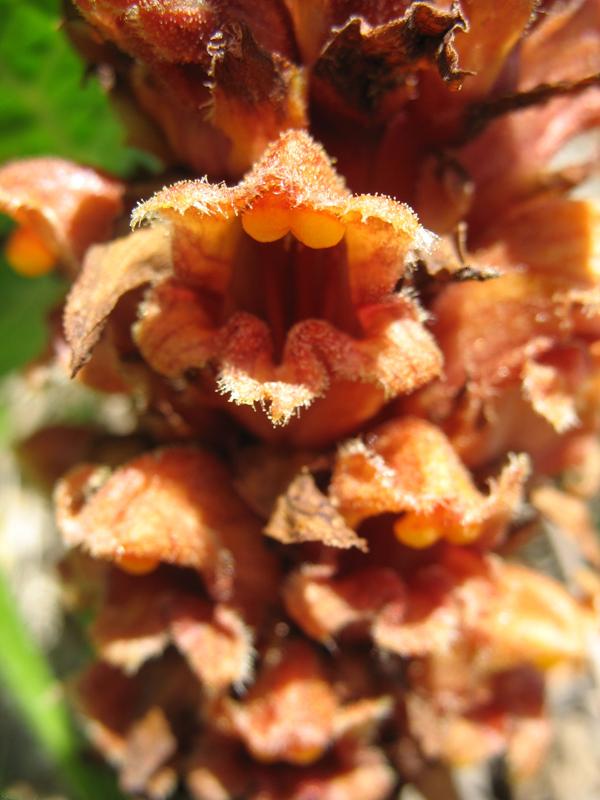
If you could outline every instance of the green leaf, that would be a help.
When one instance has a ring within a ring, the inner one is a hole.
[[[34,279],[30,279],[19,276],[10,269],[4,260],[0,258],[0,376],[23,365],[40,354],[48,340],[48,330],[46,320],[47,313],[58,301],[65,291],[65,283],[55,275],[49,275]]]
[[[0,0],[0,131],[0,161],[28,155],[50,154],[62,156],[126,176],[141,167],[153,168],[153,158],[124,144],[124,134],[98,82],[93,78],[85,78],[83,65],[60,30],[60,8],[58,0]]]
[[[112,775],[92,764],[88,764],[83,757],[80,740],[72,723],[60,686],[52,673],[44,656],[30,637],[17,612],[14,601],[0,572],[0,682],[10,691],[34,735],[55,764],[72,800],[118,800],[121,796],[118,792]]]
[[[0,0],[0,163],[8,159],[41,154],[58,155],[126,176],[141,168],[154,168],[152,157],[124,145],[124,134],[97,80],[85,77],[83,65],[60,29],[60,0]],[[19,367],[40,354],[47,339],[46,314],[65,291],[65,284],[54,274],[31,280],[17,276],[0,257],[0,376]],[[6,227],[0,219],[0,242]]]

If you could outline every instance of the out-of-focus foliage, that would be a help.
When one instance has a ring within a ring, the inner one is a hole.
[[[86,77],[83,66],[64,36],[60,34],[60,3],[56,0],[0,0],[0,161],[28,155],[49,154],[62,156],[121,174],[128,174],[140,165],[148,163],[146,155],[124,145],[123,132],[95,78]]]
[[[0,256],[0,377],[22,365],[40,353],[47,339],[45,316],[64,291],[63,282],[54,275],[47,275],[33,280],[17,275],[7,264],[4,258]],[[10,228],[7,218],[0,218],[0,236],[4,235]]]
[[[149,157],[125,144],[123,131],[96,79],[86,75],[83,65],[60,30],[60,0],[0,0],[0,163],[12,158],[46,154],[59,155],[122,175],[128,175],[140,168],[153,166]],[[0,257],[0,376],[22,365],[39,354],[45,340],[44,318],[49,308],[53,306],[64,290],[63,284],[56,276],[50,275],[32,280],[15,275]],[[0,238],[10,230],[4,219],[0,219]]]

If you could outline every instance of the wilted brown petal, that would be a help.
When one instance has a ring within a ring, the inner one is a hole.
[[[137,671],[145,661],[162,653],[169,644],[173,643],[187,660],[190,667],[209,691],[220,690],[232,684],[241,684],[249,677],[252,661],[252,633],[235,610],[219,604],[214,606],[198,593],[181,586],[183,579],[157,571],[149,575],[131,576],[120,570],[112,570],[106,599],[94,621],[91,631],[92,640],[104,660],[130,673]]]
[[[317,92],[324,93],[320,102],[337,104],[339,98],[349,112],[373,123],[383,112],[388,117],[393,109],[411,97],[418,72],[435,63],[444,81],[460,81],[464,76],[454,46],[455,33],[467,27],[459,6],[446,11],[424,2],[411,3],[401,18],[392,18],[384,24],[371,26],[362,17],[354,16],[340,29],[335,29],[313,69],[317,82]],[[385,100],[392,96],[392,108]],[[400,97],[393,98],[393,92],[399,93]]]
[[[88,247],[93,243],[105,240],[111,234],[116,219],[123,209],[122,202],[124,187],[121,182],[92,169],[59,158],[41,157],[11,162],[0,168],[0,211],[12,217],[20,225],[33,230],[71,273],[75,274]]]
[[[272,596],[276,570],[273,559],[261,544],[260,524],[232,490],[226,469],[212,455],[192,448],[173,447],[146,454],[119,468],[110,476],[105,469],[83,466],[74,471],[59,484],[56,496],[58,522],[68,545],[81,547],[95,557],[110,560],[133,572],[148,572],[163,562],[200,571],[212,596],[223,601],[241,602],[245,609],[260,609]]]
[[[329,566],[306,565],[292,573],[288,578],[282,590],[287,611],[297,624],[311,637],[325,642],[348,629],[358,630],[363,636],[383,608],[392,603],[395,614],[403,615],[405,604],[405,591],[403,583],[394,570],[376,567],[368,567],[352,571],[342,577],[336,577]]]

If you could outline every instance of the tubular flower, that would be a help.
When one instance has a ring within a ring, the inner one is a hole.
[[[64,310],[64,335],[54,332],[54,353],[81,380],[103,391],[128,393],[139,411],[135,440],[94,447],[95,432],[79,432],[58,457],[49,445],[68,428],[39,434],[22,449],[44,475],[62,475],[54,494],[58,525],[69,552],[61,567],[68,596],[92,618],[88,633],[98,658],[77,681],[73,696],[91,740],[116,769],[124,793],[161,800],[184,790],[192,800],[386,800],[404,783],[427,786],[436,763],[452,767],[502,757],[516,779],[535,773],[553,734],[545,712],[547,686],[585,665],[590,641],[598,638],[598,550],[587,500],[600,488],[600,293],[598,204],[584,188],[598,163],[594,155],[566,164],[563,148],[600,120],[600,2],[345,0],[138,0],[77,0],[67,28],[89,61],[113,72],[113,97],[131,121],[134,135],[185,178],[154,193],[132,184],[134,231],[109,241],[112,226],[123,221],[124,184],[51,158],[11,164],[0,170],[0,204],[27,232],[7,248],[27,268],[42,270],[48,252],[75,276]],[[542,530],[567,541],[589,568],[567,576],[579,598],[523,558],[522,546]],[[43,243],[30,259],[30,231]]]
[[[91,253],[67,304],[65,322],[75,370],[84,362],[108,317],[122,295],[141,284],[153,284],[140,306],[133,333],[141,355],[153,370],[172,380],[200,370],[204,385],[214,370],[217,390],[238,406],[263,406],[272,424],[289,425],[288,438],[313,443],[334,438],[378,411],[387,399],[416,389],[440,373],[441,361],[437,346],[425,328],[423,312],[408,292],[394,292],[397,283],[407,277],[410,252],[427,247],[428,237],[409,208],[386,197],[352,195],[334,171],[323,150],[304,133],[289,132],[270,147],[251,173],[235,188],[189,180],[164,189],[136,210],[133,222],[151,219],[158,227],[155,252],[140,250],[153,234],[153,227]],[[240,418],[253,429],[269,432],[264,413],[240,411]],[[164,237],[170,242],[170,265],[162,263]],[[346,390],[356,391],[356,404],[350,408],[343,400]],[[314,406],[291,423],[292,415],[310,406]]]

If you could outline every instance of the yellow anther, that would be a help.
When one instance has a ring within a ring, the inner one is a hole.
[[[242,226],[245,232],[254,239],[260,242],[272,242],[280,239],[287,234],[290,229],[290,211],[280,206],[261,204],[254,207],[242,215]]]
[[[345,226],[333,215],[304,208],[296,208],[292,212],[291,230],[295,237],[308,247],[318,249],[332,247],[339,243],[345,234]]]
[[[445,539],[454,544],[467,544],[472,542],[478,538],[481,532],[481,524],[468,523],[463,525],[454,525],[445,529],[444,536]]]
[[[117,559],[117,566],[124,571],[134,575],[142,575],[147,574],[155,570],[158,566],[160,562],[158,560],[148,557],[142,557],[130,555],[125,555]]]
[[[439,527],[435,525],[434,521],[430,518],[416,514],[410,514],[410,513],[396,520],[393,526],[394,532],[399,541],[408,546],[419,549],[428,547],[438,541],[441,535]]]
[[[270,203],[259,203],[250,210],[244,213],[242,217],[242,226],[246,233],[259,242],[273,242],[285,236],[290,230],[297,239],[308,247],[316,249],[332,247],[340,242],[345,232],[345,226],[336,217],[329,213],[316,211],[306,208],[298,208],[290,209]]]
[[[312,763],[322,756],[324,750],[323,746],[315,745],[314,746],[307,745],[303,746],[297,746],[287,753],[288,760],[297,765],[304,766]]]
[[[56,256],[48,246],[30,227],[18,227],[10,235],[5,247],[5,256],[8,263],[15,272],[27,277],[37,277],[48,273],[53,269],[57,261]]]

